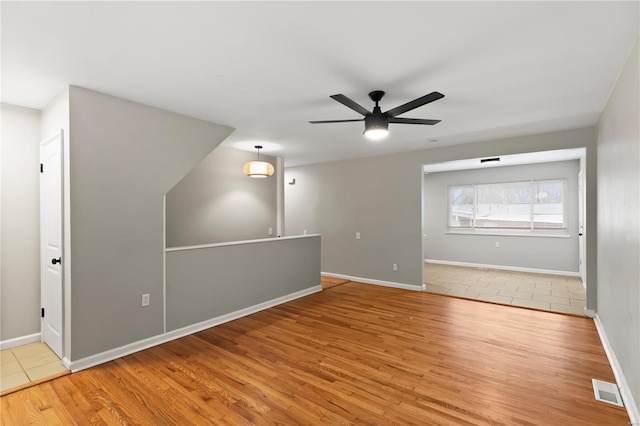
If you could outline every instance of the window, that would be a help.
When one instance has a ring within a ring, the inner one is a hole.
[[[561,179],[554,180],[538,180],[518,182],[449,186],[449,227],[455,229],[485,230],[490,229],[535,230],[566,229],[564,197],[565,180]]]

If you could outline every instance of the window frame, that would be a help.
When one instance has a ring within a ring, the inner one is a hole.
[[[569,196],[567,196],[568,182],[568,178],[563,177],[561,178],[543,178],[522,180],[458,184],[451,184],[447,185],[447,206],[446,233],[451,234],[482,235],[502,235],[548,237],[569,237],[570,221],[568,213]],[[528,183],[530,190],[530,196],[529,207],[530,215],[528,227],[513,228],[505,227],[477,227],[478,195],[478,187],[485,185],[499,185]],[[534,189],[534,183],[537,187],[541,182],[555,182],[562,183],[562,227],[554,228],[536,228],[534,218],[534,206],[537,204]],[[452,216],[452,190],[455,188],[465,188],[472,187],[473,199],[472,213],[470,226],[452,226],[451,220]]]

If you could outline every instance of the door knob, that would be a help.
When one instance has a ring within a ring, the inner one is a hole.
[[[60,263],[61,265],[61,257],[60,257],[56,259],[55,258],[51,260],[51,263],[55,265],[56,263]]]
[[[579,233],[578,236],[583,236],[583,233]]]

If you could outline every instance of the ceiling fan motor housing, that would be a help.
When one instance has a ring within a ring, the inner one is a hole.
[[[373,113],[369,115],[364,118],[365,122],[365,129],[370,130],[375,129],[388,130],[388,117],[382,113],[379,107],[375,107]]]

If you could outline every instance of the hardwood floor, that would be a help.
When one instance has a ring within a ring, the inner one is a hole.
[[[329,277],[325,276],[321,276],[321,284],[323,289],[327,289],[350,282],[350,280],[339,278]]]
[[[44,424],[285,424],[292,425],[307,424],[576,425],[628,425],[628,418],[624,409],[595,401],[590,379],[614,380],[592,320],[444,296],[348,282],[331,289],[95,367],[17,392],[0,398],[0,418],[3,425]]]

